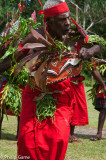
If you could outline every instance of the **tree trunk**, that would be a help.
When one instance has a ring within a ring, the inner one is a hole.
[[[91,79],[91,85],[93,85],[93,82],[94,78],[92,74]]]
[[[86,26],[86,16],[87,8],[88,0],[85,0],[84,3],[84,12],[83,25],[84,30]]]
[[[78,7],[76,5],[76,23],[78,23]]]

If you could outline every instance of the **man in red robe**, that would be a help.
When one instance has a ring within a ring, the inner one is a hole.
[[[54,118],[53,120],[49,117],[39,123],[36,114],[36,101],[33,101],[34,98],[39,96],[40,92],[39,89],[30,90],[31,89],[28,84],[23,92],[22,101],[22,109],[21,114],[19,134],[18,141],[18,159],[23,158],[23,159],[28,158],[31,160],[64,160],[67,148],[70,131],[70,123],[77,124],[77,117],[80,111],[81,111],[83,118],[78,120],[82,124],[88,124],[88,118],[84,87],[82,82],[85,78],[79,74],[75,68],[80,65],[80,60],[72,58],[71,59],[71,55],[64,56],[65,60],[63,61],[63,65],[59,68],[58,62],[52,60],[51,66],[53,66],[49,69],[48,76],[50,81],[51,79],[51,83],[47,83],[50,92],[53,92],[53,97],[57,99],[56,107],[56,111],[54,113]],[[43,8],[44,18],[46,24],[47,22],[47,29],[52,38],[62,42],[66,45],[71,37],[72,39],[74,35],[72,31],[70,31],[70,12],[68,7],[66,3],[61,0],[48,0],[45,4]],[[70,42],[71,52],[75,53],[79,52],[80,57],[88,58],[95,54],[101,51],[101,47],[97,45],[92,47],[90,50],[81,46],[80,51],[77,43],[78,42],[84,41],[84,38],[87,40],[87,36],[85,36],[80,39]],[[46,38],[43,28],[37,31]],[[69,76],[64,77],[59,79],[59,76],[66,75],[72,73],[74,74],[68,78]],[[67,71],[67,68],[70,64],[73,65],[73,72],[70,67]],[[58,73],[58,67],[61,71],[61,74]],[[29,41],[24,40],[23,45]],[[53,78],[50,77],[54,74]],[[90,53],[92,49],[92,55]],[[54,91],[59,91],[57,93]],[[77,107],[80,106],[80,109]],[[74,110],[77,108],[77,111]],[[76,86],[75,81],[77,84]],[[57,77],[58,74],[58,79]]]

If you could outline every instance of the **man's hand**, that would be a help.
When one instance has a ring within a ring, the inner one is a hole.
[[[96,45],[94,45],[94,46],[88,49],[83,47],[80,49],[79,54],[79,58],[86,60],[90,59],[92,57],[96,54],[98,54],[102,53],[102,46]]]
[[[90,54],[91,50],[86,48],[82,47],[79,52],[79,58],[86,60],[90,59],[92,56],[91,52]]]

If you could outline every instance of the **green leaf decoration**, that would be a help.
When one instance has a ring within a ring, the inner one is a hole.
[[[42,99],[38,100],[37,99],[36,110],[36,116],[39,122],[40,122],[48,117],[51,117],[53,120],[54,116],[54,112],[56,111],[56,107],[55,102],[57,102],[57,98],[56,100],[51,94],[46,94]]]
[[[101,37],[98,35],[89,35],[89,39],[88,39],[87,43],[93,43],[91,44],[96,43],[100,45],[106,46],[106,42],[103,37]]]
[[[90,98],[92,100],[92,104],[95,106],[96,99],[97,93],[97,92],[99,85],[97,82],[95,82],[91,89],[87,91],[88,95],[90,101]]]
[[[23,40],[30,32],[30,25],[33,29],[37,29],[40,25],[40,23],[35,23],[33,19],[30,18],[26,19],[22,18],[24,17],[20,17],[19,20],[19,27],[18,31],[17,31],[21,40]]]
[[[14,54],[15,52],[18,48],[18,46],[17,46],[13,48],[12,43],[12,41],[9,47],[9,48],[5,53],[0,59],[1,61],[8,57],[8,56],[13,55],[13,59],[14,59]],[[15,60],[13,60],[13,61],[14,61]]]
[[[2,96],[0,100],[1,100],[1,107],[2,105],[4,109],[6,112],[6,106],[9,106],[10,108],[10,109],[14,115],[18,116],[21,111],[21,95],[22,91],[17,85],[13,84],[12,84],[9,82],[7,82],[7,83],[4,87],[2,91]]]

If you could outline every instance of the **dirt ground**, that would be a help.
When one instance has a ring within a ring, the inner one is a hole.
[[[92,127],[80,126],[76,126],[75,131],[75,135],[80,138],[90,138],[92,136],[96,135],[97,131],[97,128],[96,127]],[[103,128],[102,137],[104,139],[106,139],[106,128]]]

